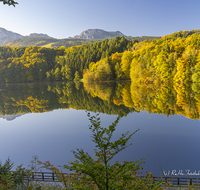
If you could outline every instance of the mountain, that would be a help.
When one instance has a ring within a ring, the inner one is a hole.
[[[40,37],[53,38],[47,35],[48,34],[39,33],[32,33],[28,36],[31,37]]]
[[[3,44],[3,46],[18,47],[34,46],[41,46],[58,41],[58,40],[53,38],[39,37],[27,37],[29,36],[18,39],[13,40]]]
[[[116,36],[125,36],[124,34],[119,31],[111,32],[106,31],[99,29],[89,29],[85,31],[84,31],[79,35],[77,35],[71,38],[71,37],[64,39],[56,39],[51,37],[46,34],[38,33],[32,33],[28,36],[23,36],[19,34],[8,31],[5,29],[1,28],[2,30],[2,34],[0,31],[0,45],[16,47],[17,46],[38,46],[53,47],[57,47],[64,46],[67,48],[76,45],[81,45],[90,43],[100,39],[110,38],[114,38]]]
[[[98,39],[113,38],[116,36],[125,36],[124,34],[119,31],[112,32],[101,30],[103,29],[89,29],[85,31],[84,31],[79,35],[74,36],[73,38],[84,39]]]
[[[24,36],[20,34],[12,32],[0,27],[0,45],[5,45],[11,41],[16,40],[14,41],[19,40],[26,38],[38,37],[45,38],[44,40],[48,39],[46,38],[52,39],[53,39],[53,38],[47,35],[48,34],[38,33],[32,33],[28,36]],[[53,41],[54,42],[56,40],[53,40]],[[33,45],[35,45],[34,42]],[[41,42],[41,39],[40,40]]]
[[[20,47],[33,46],[41,46],[49,48],[54,48],[64,46],[67,48],[73,46],[82,45],[108,38],[113,38],[116,36],[124,36],[130,39],[131,40],[136,40],[136,38],[139,42],[148,39],[160,38],[158,37],[150,36],[132,37],[128,37],[119,31],[117,31],[111,32],[100,29],[90,29],[83,31],[80,35],[76,35],[76,36],[63,39],[59,39],[53,38],[47,35],[48,34],[38,33],[32,33],[28,36],[23,36],[17,33],[12,32],[7,30],[3,28],[0,28],[0,46]]]
[[[11,31],[9,31],[5,29],[0,27],[0,45],[4,44],[15,39],[23,38],[24,36],[21,35],[17,33],[15,33]]]

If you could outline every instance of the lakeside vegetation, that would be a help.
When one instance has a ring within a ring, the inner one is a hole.
[[[144,41],[139,43],[134,43],[132,47],[128,50],[121,53],[117,52],[109,57],[104,58],[99,61],[90,63],[89,67],[84,74],[83,79],[90,82],[93,81],[118,80],[130,79],[132,81],[138,83],[166,83],[170,82],[174,83],[191,82],[200,82],[200,30],[194,30],[192,31],[186,31],[174,33],[170,35],[165,36],[159,39],[149,40]]]

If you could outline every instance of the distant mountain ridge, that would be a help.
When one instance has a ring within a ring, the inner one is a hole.
[[[0,27],[0,45],[4,44],[15,39],[23,38],[24,36],[21,35],[17,33],[15,33],[11,31],[9,31],[5,29]]]
[[[77,35],[72,38],[85,39],[90,39],[88,40],[94,39],[98,39],[113,38],[116,36],[123,36],[127,37],[124,34],[119,31],[113,31],[115,32],[110,31],[106,31],[101,29],[89,29],[84,31],[79,35]]]
[[[20,34],[12,32],[0,27],[0,46],[20,47],[35,46],[40,46],[48,48],[54,48],[64,46],[67,48],[73,46],[82,45],[108,38],[114,38],[117,36],[123,36],[131,40],[136,40],[136,38],[139,42],[148,39],[152,39],[159,38],[161,37],[149,36],[133,37],[124,35],[122,32],[118,31],[107,31],[100,29],[90,29],[83,31],[80,35],[76,35],[73,37],[71,37],[63,39],[58,39],[51,37],[46,34],[40,33],[32,33],[28,36],[24,36]]]
[[[9,31],[5,29],[0,27],[0,45],[3,45],[11,41],[18,39],[30,37],[38,37],[53,38],[51,37],[46,34],[40,33],[32,33],[28,36],[24,36],[20,34],[10,31]]]
[[[64,40],[69,39],[67,40],[72,39],[89,40],[93,40],[109,38],[113,38],[116,36],[123,36],[127,37],[124,34],[119,31],[117,31],[111,32],[100,29],[89,29],[84,31],[79,35],[74,35],[76,36],[72,37],[67,38]],[[17,43],[17,47],[19,45],[18,40],[19,39],[26,38],[39,37],[55,39],[52,41],[58,40],[60,39],[53,38],[51,37],[46,34],[40,33],[32,33],[28,36],[24,36],[20,34],[12,32],[0,27],[0,45],[2,45],[13,44]],[[12,43],[7,43],[12,41],[14,41],[12,40],[16,40]],[[35,40],[38,41],[38,39]]]

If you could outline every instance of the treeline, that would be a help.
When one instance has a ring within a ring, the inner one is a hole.
[[[137,40],[139,42],[143,41],[148,40],[158,39],[162,37],[150,36],[139,36],[137,37],[128,37],[126,38],[130,40],[134,41],[132,40]]]
[[[132,47],[132,45],[137,41],[131,41],[123,37],[117,37],[113,39],[108,39],[101,41],[84,45],[75,46],[65,49],[65,47],[55,48],[49,48],[32,46],[24,48],[0,47],[0,82],[26,82],[49,81],[61,81],[72,80],[76,77],[77,79],[81,78],[85,71],[89,66],[90,62],[95,62],[105,57],[109,57],[111,55],[115,52],[122,52],[127,49]]]
[[[1,64],[6,63],[4,64],[9,63],[10,63],[10,59],[16,57],[20,57],[24,54],[25,48],[21,47],[16,47],[12,48],[8,47],[1,47],[0,45],[0,62]]]
[[[106,100],[102,100],[101,98],[91,96],[90,94],[83,89],[83,83],[74,84],[72,81],[68,83],[40,84],[30,84],[0,85],[0,115],[10,115],[30,113],[37,113],[48,112],[57,109],[67,109],[71,108],[79,110],[85,110],[93,112],[97,112],[115,115],[118,115],[123,113],[127,114],[135,110],[133,108],[129,108],[123,105],[119,106],[115,104],[111,101]]]
[[[65,49],[61,48],[54,49],[38,47],[34,46],[35,47],[29,46],[31,47],[23,48],[22,48],[0,47],[0,82],[29,82],[44,81],[46,78],[46,73],[47,71],[53,69],[56,64],[56,56],[60,56],[65,54],[64,53]]]
[[[130,79],[135,82],[151,83],[168,82],[200,82],[200,30],[195,30],[191,31],[184,31],[179,32],[169,35],[163,37],[159,39],[147,40],[139,43],[135,43],[130,50],[122,53],[116,53],[97,62],[91,63],[90,64],[83,77],[85,81],[96,81],[113,80],[117,80]]]

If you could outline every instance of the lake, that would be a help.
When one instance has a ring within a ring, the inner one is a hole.
[[[133,144],[127,148],[116,156],[114,160],[117,160],[121,162],[125,160],[132,161],[148,157],[143,168],[157,176],[163,175],[163,169],[170,177],[176,174],[188,176],[193,174],[197,178],[200,174],[200,166],[199,162],[200,158],[200,123],[199,119],[200,103],[200,92],[198,84],[165,84],[161,85],[134,84],[129,82],[119,83],[114,82],[97,84],[67,83],[60,83],[17,84],[0,85],[0,158],[3,163],[9,157],[14,163],[15,167],[21,164],[27,167],[32,158],[36,154],[41,162],[49,161],[56,166],[66,164],[70,161],[74,160],[74,156],[70,150],[81,148],[93,155],[95,146],[91,139],[91,132],[88,126],[90,124],[87,112],[94,114],[99,112],[102,124],[102,126],[108,126],[116,119],[118,114],[124,113],[125,117],[121,118],[113,137],[114,140],[118,139],[122,133],[128,132],[133,132],[139,129],[129,142]]]

